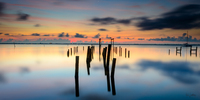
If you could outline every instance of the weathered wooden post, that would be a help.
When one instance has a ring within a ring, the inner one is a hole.
[[[130,49],[128,52],[128,58],[130,58]]]
[[[71,56],[72,54],[72,48],[70,48],[71,50]]]
[[[111,48],[111,44],[108,44],[108,49],[107,62],[106,71],[107,75],[106,73],[107,77],[107,81],[108,91],[110,91],[110,81],[109,72],[109,68],[110,54]]]
[[[87,55],[86,61],[87,67],[87,71],[89,76],[90,74],[90,69],[89,71],[91,59],[91,51],[90,46],[88,46]]]
[[[170,55],[170,50],[169,48],[168,55]]]
[[[106,65],[106,56],[107,48],[106,46],[103,50],[102,56],[103,54],[103,61],[105,73],[105,75],[107,75],[106,68],[107,68]]]
[[[99,62],[101,59],[101,38],[99,38]]]
[[[69,57],[69,48],[67,52],[67,57]]]
[[[75,83],[76,97],[80,96],[79,95],[79,82],[78,78],[79,66],[79,56],[76,56],[75,69]]]
[[[127,50],[125,47],[125,57],[126,59],[126,54]]]

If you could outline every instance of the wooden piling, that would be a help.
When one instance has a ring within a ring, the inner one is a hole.
[[[75,69],[75,83],[76,97],[80,96],[79,95],[79,82],[78,78],[79,66],[79,56],[76,56]]]
[[[91,51],[90,46],[88,46],[87,53],[87,55],[86,62],[90,62],[91,60]]]
[[[71,50],[71,56],[72,54],[72,48],[70,48]]]
[[[128,52],[128,58],[130,58],[130,49]]]
[[[116,58],[113,58],[112,66],[111,71],[111,77],[114,76],[115,68],[116,62]]]
[[[109,70],[109,65],[110,57],[111,45],[112,44],[108,44],[108,49],[107,62],[107,66]]]
[[[67,52],[67,57],[69,57],[69,48]]]
[[[107,77],[107,86],[109,92],[110,90],[110,81],[109,72],[109,68],[110,54],[111,48],[111,44],[108,44],[108,49],[107,62],[106,71],[107,75],[106,73]]]
[[[103,61],[104,67],[105,75],[107,75],[106,68],[107,68],[106,65],[106,56],[107,48],[106,46],[103,50],[102,57],[103,55]]]
[[[75,76],[78,76],[79,66],[79,56],[76,56],[75,69]]]
[[[126,57],[127,49],[125,47],[125,59]]]

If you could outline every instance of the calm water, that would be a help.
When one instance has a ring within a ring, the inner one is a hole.
[[[71,48],[77,47],[77,45],[16,45],[16,48],[12,45],[0,45],[0,100],[72,100],[76,99],[85,100],[120,100],[124,99],[131,100],[168,100],[172,99],[177,100],[200,100],[200,56],[199,51],[195,54],[190,55],[189,49],[183,48],[181,55],[178,53],[176,56],[175,46],[122,46],[122,56],[119,56],[119,47],[117,53],[111,53],[111,58],[116,58],[116,65],[114,79],[109,80],[111,89],[108,92],[107,78],[105,74],[102,55],[99,56],[99,50],[98,46],[95,46],[94,58],[91,62],[90,75],[88,75],[86,62],[87,46],[84,46],[84,51],[82,45],[78,45],[78,53],[70,52],[69,58],[67,55],[67,50]],[[76,97],[75,82],[75,56],[79,56],[79,97]],[[124,48],[130,51],[130,58],[125,57]],[[115,84],[116,95],[113,95],[112,90],[114,88],[113,83]],[[110,69],[111,71],[112,61],[110,61]],[[168,53],[170,48],[170,54]]]

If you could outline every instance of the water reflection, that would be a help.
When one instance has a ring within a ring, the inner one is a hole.
[[[188,84],[192,84],[200,82],[199,81],[200,75],[200,71],[196,70],[194,70],[195,67],[199,67],[199,64],[194,64],[187,62],[179,62],[181,61],[174,62],[176,61],[172,62],[166,62],[156,61],[146,60],[142,60],[137,64],[142,67],[142,70],[150,69],[150,68],[161,71],[163,74],[164,75],[172,78],[182,83]],[[194,77],[197,76],[199,77]]]
[[[115,47],[111,46],[110,54],[110,58],[108,58],[108,45],[101,45],[101,49],[97,48],[100,46],[89,45],[80,46],[74,45],[45,45],[45,47],[38,45],[17,45],[14,50],[13,46],[5,45],[0,47],[0,83],[8,82],[8,84],[0,84],[0,99],[9,98],[11,100],[21,100],[34,99],[41,100],[45,99],[58,100],[72,100],[76,99],[85,100],[91,99],[116,100],[128,99],[135,100],[139,99],[142,100],[149,100],[149,98],[155,100],[166,99],[177,99],[182,100],[187,99],[185,95],[186,93],[190,94],[194,94],[197,96],[189,96],[195,100],[199,99],[200,92],[198,88],[200,88],[199,82],[200,82],[200,70],[199,63],[200,59],[193,54],[190,57],[190,48],[186,49],[183,46],[180,58],[178,53],[176,57],[175,46],[137,46],[115,45]],[[78,75],[76,75],[76,61],[75,56],[79,56],[79,60]],[[116,68],[113,67],[114,58],[116,58]],[[42,62],[39,64],[35,62],[35,61]],[[88,53],[88,47],[89,46],[90,52]],[[119,50],[119,54],[115,51]],[[126,48],[126,54],[124,53]],[[102,60],[98,59],[102,57]],[[21,75],[23,73],[23,78]],[[130,54],[127,52],[130,51]]]

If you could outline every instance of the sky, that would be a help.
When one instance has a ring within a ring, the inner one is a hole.
[[[110,38],[114,38],[116,43],[185,43],[187,39],[187,32],[188,36],[189,43],[200,43],[200,0],[0,0],[0,43],[32,43],[36,42],[41,43],[56,43],[79,42],[98,42],[99,38],[101,38],[103,42],[109,42]]]

